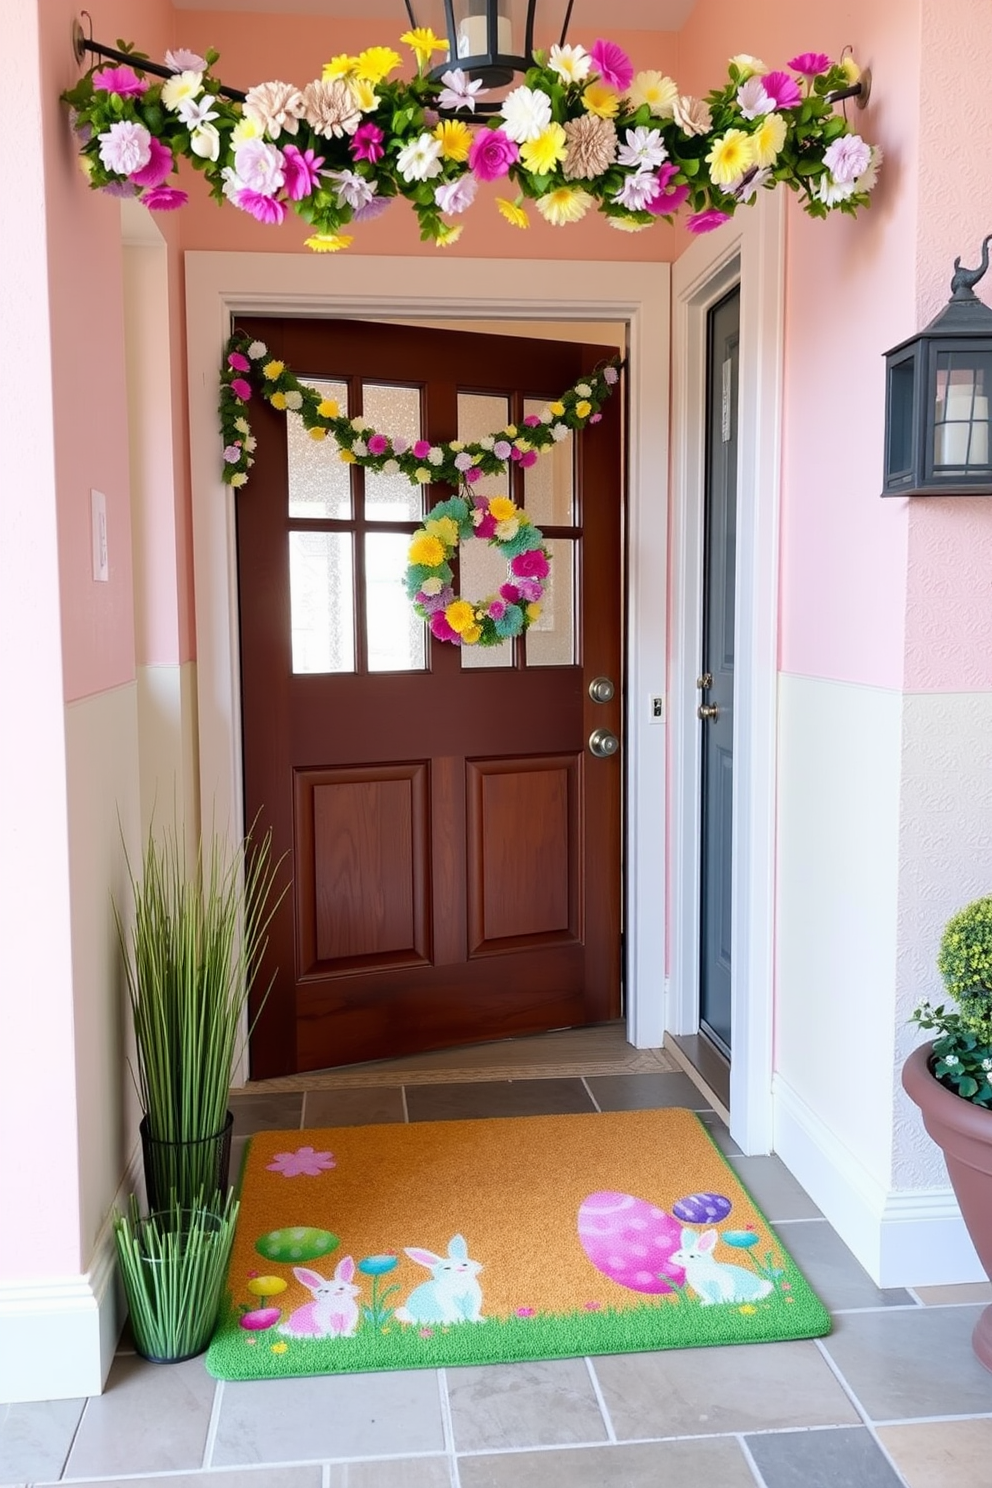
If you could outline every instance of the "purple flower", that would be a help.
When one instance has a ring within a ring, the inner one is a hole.
[[[624,92],[631,84],[633,77],[633,67],[627,55],[617,44],[601,39],[596,41],[590,51],[593,66],[597,71],[604,83],[620,92]]]
[[[871,159],[871,149],[859,135],[851,135],[838,138],[825,150],[823,158],[835,181],[839,184],[847,184],[853,182],[866,171]]]
[[[188,202],[188,194],[181,189],[162,186],[157,186],[145,190],[140,197],[142,202],[149,210],[174,210],[182,207]]]
[[[468,159],[469,167],[478,180],[491,181],[506,175],[511,167],[519,158],[518,146],[502,130],[489,128],[478,131],[470,147]]]
[[[353,210],[351,220],[356,223],[374,220],[383,214],[392,203],[393,197],[380,196],[376,195],[361,207]]]
[[[253,190],[245,189],[237,192],[234,199],[235,205],[247,212],[260,222],[271,225],[279,225],[284,221],[286,214],[285,205],[272,197]]]
[[[238,441],[225,447],[223,454],[225,462],[231,464],[236,464],[239,460],[241,456],[241,445]]]
[[[375,455],[380,455],[387,452],[389,445],[388,439],[380,433],[375,433],[367,440],[367,447],[370,454]]]
[[[106,169],[120,175],[129,176],[140,170],[149,162],[151,155],[150,145],[152,136],[145,126],[130,120],[119,120],[98,136],[100,160]]]
[[[473,464],[473,456],[464,451],[457,453],[454,462],[455,468],[461,472],[467,471]]]
[[[657,194],[658,188],[654,176],[648,173],[627,174],[619,190],[613,196],[613,200],[630,211],[640,211],[645,209],[649,201]]]
[[[415,442],[413,446],[412,453],[416,459],[421,460],[426,458],[431,447],[430,442],[422,439]]]
[[[139,78],[129,65],[102,68],[93,74],[92,83],[95,90],[105,91],[123,97],[132,97],[142,95],[149,87],[147,80]]]
[[[543,552],[539,547],[516,555],[511,561],[511,571],[519,579],[543,579],[549,574],[549,564]]]
[[[454,180],[445,182],[437,187],[434,194],[436,204],[443,213],[458,214],[467,209],[475,198],[477,187],[476,178],[469,173]]]
[[[508,440],[497,440],[494,444],[492,453],[498,459],[504,461],[510,458],[512,447]]]
[[[143,167],[131,174],[131,180],[143,187],[157,187],[162,185],[172,171],[174,163],[172,153],[169,147],[153,137],[149,142],[150,158]]]
[[[619,374],[618,370],[615,366],[609,365],[604,368],[603,373],[604,380],[610,385],[616,384],[619,378]]]
[[[482,88],[482,78],[470,82],[465,71],[459,68],[447,72],[442,75],[441,81],[445,85],[437,100],[441,108],[452,110],[465,108],[474,113],[476,102],[475,96]],[[488,90],[483,90],[481,96],[485,97]]]
[[[800,89],[794,78],[784,71],[776,71],[763,75],[762,82],[766,93],[778,109],[792,108],[801,102],[802,97]]]
[[[237,378],[232,380],[229,385],[234,395],[242,401],[246,401],[250,399],[252,395],[252,390],[250,385],[244,378]]]
[[[236,352],[232,352],[227,359],[229,366],[237,371],[242,371],[246,372],[250,370],[250,363],[248,359],[240,353]]]
[[[132,198],[139,195],[141,189],[131,180],[113,180],[99,187],[102,192],[118,198]]]
[[[474,483],[480,479],[483,473],[476,465],[465,471],[465,480],[470,483]]]
[[[807,77],[812,77],[818,74],[828,71],[831,65],[831,60],[826,54],[814,52],[807,52],[798,55],[788,62],[788,67]]]
[[[166,51],[164,60],[166,65],[174,72],[178,73],[184,71],[203,72],[207,67],[206,59],[188,48],[179,48]]]
[[[283,150],[284,182],[287,195],[291,200],[298,201],[311,194],[319,180],[320,168],[324,163],[324,157],[315,155],[313,149],[308,149],[304,152],[294,145],[288,143]]]
[[[372,122],[366,122],[357,129],[351,139],[349,146],[355,160],[367,160],[374,165],[384,156],[384,131]]]
[[[691,215],[686,223],[687,228],[694,233],[703,233],[711,231],[717,228],[729,219],[730,214],[717,209],[710,209]]]
[[[277,1153],[273,1161],[266,1165],[266,1170],[277,1172],[288,1178],[298,1176],[318,1176],[323,1172],[334,1168],[336,1163],[332,1153],[315,1151],[312,1146],[302,1146],[292,1152]]]
[[[543,584],[539,580],[521,578],[519,582],[520,597],[527,602],[535,602],[540,600],[543,594]]]

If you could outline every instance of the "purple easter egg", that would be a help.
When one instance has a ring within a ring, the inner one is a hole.
[[[670,1256],[681,1245],[681,1225],[667,1213],[646,1201],[621,1192],[601,1191],[586,1197],[578,1212],[579,1240],[589,1260],[601,1273],[625,1288],[644,1293],[658,1294],[672,1291],[669,1279],[682,1286],[685,1274],[682,1268],[671,1263]]]
[[[279,1319],[281,1315],[280,1309],[271,1307],[254,1310],[243,1315],[240,1319],[240,1327],[250,1331],[263,1331],[272,1327]]]
[[[715,1224],[726,1218],[732,1207],[731,1201],[723,1195],[715,1193],[695,1193],[677,1201],[672,1207],[672,1214],[687,1224]]]

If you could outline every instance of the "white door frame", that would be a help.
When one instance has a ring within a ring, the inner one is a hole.
[[[201,800],[204,814],[238,837],[243,829],[239,655],[234,507],[235,493],[221,481],[216,405],[221,354],[234,313],[382,318],[627,321],[629,328],[627,387],[629,439],[627,473],[627,713],[624,736],[626,821],[626,982],[628,1039],[638,1048],[659,1046],[665,1029],[666,729],[651,721],[650,698],[664,694],[666,653],[670,268],[662,263],[373,257],[327,260],[316,256],[202,251],[186,253],[186,297]]]
[[[734,764],[731,984],[731,1132],[746,1153],[771,1151],[774,981],[774,909],[779,567],[779,507],[784,336],[785,192],[769,193],[717,231],[696,241],[673,267],[673,619],[670,718],[673,775],[672,934],[670,1031],[693,1035],[699,1028],[700,841],[701,759],[696,684],[701,660],[706,334],[707,310],[738,282],[741,289],[739,444],[736,574]]]

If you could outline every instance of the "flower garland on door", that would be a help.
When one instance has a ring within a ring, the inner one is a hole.
[[[306,245],[318,252],[335,252],[353,242],[343,228],[375,218],[401,197],[417,214],[422,238],[443,247],[456,242],[480,183],[499,181],[512,189],[495,202],[503,218],[517,229],[529,226],[528,204],[555,227],[577,222],[594,206],[617,229],[636,233],[687,208],[686,226],[693,232],[711,231],[764,190],[781,185],[797,193],[805,211],[816,218],[837,210],[851,215],[868,206],[882,156],[836,113],[834,95],[857,84],[861,74],[853,59],[805,51],[777,69],[743,53],[729,60],[727,81],[704,98],[685,95],[671,78],[655,70],[637,72],[620,46],[601,38],[587,51],[580,45],[552,46],[484,123],[472,119],[482,87],[454,66],[437,82],[428,77],[433,55],[448,49],[427,27],[402,36],[417,61],[413,79],[391,79],[402,59],[390,46],[332,57],[305,87],[273,79],[250,88],[243,102],[226,97],[211,70],[219,55],[179,49],[165,54],[172,75],[163,82],[145,74],[143,54],[120,42],[130,62],[92,67],[62,98],[70,105],[83,168],[93,188],[139,199],[153,211],[184,205],[187,191],[168,183],[182,160],[205,175],[213,197],[272,225],[294,212],[314,229]]]
[[[270,357],[265,343],[236,330],[226,345],[221,375],[220,410],[224,483],[243,489],[257,447],[245,409],[256,390],[275,410],[297,413],[312,439],[323,441],[330,435],[337,441],[339,460],[389,475],[404,474],[413,484],[445,483],[463,492],[435,505],[411,540],[405,581],[408,596],[437,639],[460,645],[494,646],[525,632],[539,616],[552,561],[541,532],[508,496],[474,496],[472,488],[483,476],[506,474],[516,464],[529,469],[542,453],[601,418],[601,407],[618,382],[621,358],[613,358],[590,372],[543,409],[476,441],[414,442],[373,429],[362,416],[341,415],[338,403],[300,381],[281,359]],[[460,542],[473,538],[484,540],[506,555],[508,576],[497,594],[473,602],[454,594],[451,563]]]

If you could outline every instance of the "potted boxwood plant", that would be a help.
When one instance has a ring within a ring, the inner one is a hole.
[[[957,1011],[923,1001],[915,1010],[912,1018],[923,1030],[935,1032],[938,1037],[914,1050],[903,1067],[903,1087],[921,1110],[926,1130],[943,1150],[948,1172],[966,1227],[988,1277],[992,1280],[992,896],[972,902],[948,921],[939,950],[938,967]],[[984,1310],[973,1332],[973,1349],[984,1366],[992,1371],[992,1305]]]

